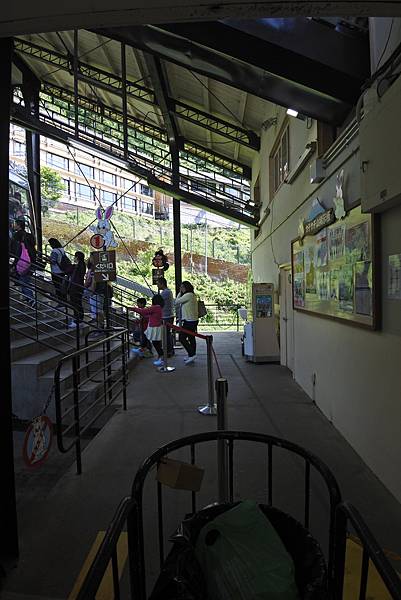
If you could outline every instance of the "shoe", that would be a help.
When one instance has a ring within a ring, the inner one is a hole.
[[[35,308],[36,306],[35,300],[31,299],[28,299],[27,301],[28,305],[32,308]]]
[[[186,358],[184,361],[186,365],[193,363],[194,363],[194,362],[196,358],[196,356],[193,356]]]
[[[164,360],[161,358],[158,359],[152,362],[156,366],[163,366],[164,364]]]
[[[131,351],[131,353],[140,357],[143,357],[143,352],[141,348],[133,348]]]
[[[78,326],[76,322],[71,322],[68,326],[69,329],[74,329],[78,327],[76,326]]]

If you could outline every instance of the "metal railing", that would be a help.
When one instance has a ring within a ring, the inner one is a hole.
[[[355,507],[347,501],[337,506],[336,519],[335,562],[333,600],[342,600],[344,591],[344,578],[346,559],[347,527],[349,523],[358,536],[362,549],[362,559],[359,586],[359,593],[358,600],[367,600],[371,598],[368,587],[369,566],[372,561],[390,597],[394,600],[401,600],[401,580],[398,574],[393,568],[372,533]]]
[[[299,457],[304,465],[304,486],[299,492],[303,506],[303,521],[305,528],[309,529],[313,515],[309,509],[314,498],[311,487],[311,475],[317,473],[325,485],[328,496],[328,574],[330,588],[333,589],[334,579],[335,519],[336,510],[342,500],[337,482],[329,469],[319,458],[297,445],[285,440],[257,433],[230,431],[219,431],[203,433],[186,437],[167,444],[146,459],[137,473],[133,484],[131,498],[125,498],[121,503],[84,581],[76,600],[94,600],[109,561],[112,561],[114,589],[114,598],[122,598],[119,580],[119,568],[116,555],[116,545],[122,531],[127,527],[128,537],[128,551],[131,589],[124,597],[133,600],[143,600],[147,599],[145,546],[143,490],[150,471],[165,457],[179,450],[188,449],[188,460],[192,465],[196,464],[197,447],[208,442],[216,442],[218,447],[220,442],[224,442],[227,448],[227,487],[228,501],[231,505],[238,496],[236,487],[239,483],[234,466],[234,458],[242,442],[252,442],[266,446],[267,470],[266,482],[267,486],[266,504],[272,507],[274,503],[274,483],[278,478],[281,452],[284,450]],[[146,514],[146,523],[158,523],[158,549],[161,568],[165,557],[165,513],[161,483],[156,482],[157,514],[153,516]],[[188,513],[195,514],[197,510],[197,492],[190,492]],[[209,473],[210,481],[215,481],[216,489],[209,501],[215,502],[220,493],[218,476],[214,477]],[[275,461],[275,449],[279,455]],[[145,506],[149,510],[150,502]],[[316,497],[320,494],[316,490]],[[203,496],[202,503],[206,503]]]
[[[65,453],[75,447],[77,471],[79,475],[82,471],[81,440],[83,435],[118,398],[122,396],[124,410],[127,409],[126,389],[128,381],[127,354],[128,332],[126,328],[119,331],[107,330],[97,333],[105,337],[89,344],[89,337],[95,333],[89,332],[86,337],[85,347],[62,358],[57,365],[54,376],[57,442],[60,452]]]
[[[11,330],[20,335],[63,354],[68,351],[80,348],[81,329],[78,327],[73,331],[67,328],[74,317],[74,308],[67,302],[61,307],[51,305],[57,299],[38,285],[36,278],[32,278],[31,283],[24,283],[24,287],[31,290],[34,302],[34,306],[29,306],[24,298],[22,299],[21,283],[18,277],[10,276],[10,280],[14,285],[10,290],[12,301],[11,307],[10,326]],[[51,342],[52,336],[57,336],[64,346],[63,350]]]
[[[50,302],[59,302],[54,293],[49,292],[47,288],[51,283],[51,271],[47,266],[50,258],[44,254],[40,263],[31,263],[32,272],[28,282],[24,283],[23,287],[31,289],[35,305],[32,309],[31,332],[25,335],[47,346],[46,341],[42,339],[44,334],[50,330],[55,331],[63,319],[66,330],[65,336],[72,342],[73,338],[75,343],[70,343],[71,348],[80,349],[80,332],[78,327],[74,334],[68,332],[68,326],[75,317],[75,311],[73,305],[65,298],[60,306],[52,306]],[[131,316],[126,303],[135,303],[136,295],[126,292],[123,301],[113,297],[109,299],[99,295],[99,304],[104,304],[99,311],[106,324],[106,328],[117,327],[132,330]],[[27,309],[27,303],[14,296],[13,300],[14,320],[18,323],[22,323]],[[81,289],[83,307],[86,314],[90,311],[90,299],[92,294],[87,295],[86,287],[74,283],[74,289]],[[94,320],[83,317],[80,321],[82,325],[94,331],[104,327],[104,323],[100,323],[99,319]],[[43,319],[44,312],[51,309],[55,316],[53,326]],[[22,283],[18,276],[10,274],[10,278],[16,289],[22,287]],[[128,336],[127,358],[129,354],[130,345]],[[18,309],[22,313],[18,322]],[[14,255],[10,254],[10,258],[15,259]]]
[[[244,305],[236,304],[229,304],[225,305],[219,304],[205,304],[207,311],[207,315],[199,321],[198,329],[203,332],[210,331],[241,331],[243,327],[243,323],[239,315],[238,310]]]
[[[320,460],[303,449],[289,442],[268,436],[238,432],[221,431],[217,433],[205,433],[175,441],[163,447],[146,460],[138,472],[133,485],[132,496],[122,500],[110,525],[103,541],[78,594],[77,600],[91,600],[95,598],[105,572],[110,562],[112,566],[114,597],[135,600],[144,600],[146,596],[143,513],[142,497],[144,484],[150,469],[169,453],[185,446],[189,446],[191,464],[195,464],[195,446],[201,442],[217,440],[218,446],[222,442],[228,442],[228,477],[230,502],[233,502],[233,451],[234,441],[244,440],[262,442],[268,445],[269,467],[268,474],[269,486],[268,503],[272,506],[272,453],[273,447],[283,448],[300,456],[305,460],[305,512],[304,525],[309,529],[310,487],[311,466],[319,472],[326,484],[330,498],[330,529],[329,576],[327,593],[330,600],[342,600],[344,596],[343,586],[345,569],[345,558],[348,521],[358,535],[363,551],[358,600],[367,600],[369,559],[373,562],[388,594],[394,600],[401,600],[401,583],[400,579],[356,508],[347,502],[342,503],[338,486],[332,474]],[[128,533],[128,551],[131,587],[125,595],[121,595],[119,566],[117,556],[117,544],[122,531],[127,527]],[[164,561],[163,508],[161,486],[157,483],[160,565]],[[196,494],[192,493],[192,513],[196,512]]]

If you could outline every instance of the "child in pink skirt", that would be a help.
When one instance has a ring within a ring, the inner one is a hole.
[[[164,304],[164,301],[160,294],[155,294],[152,299],[152,306],[143,308],[135,307],[130,307],[130,309],[149,319],[148,326],[145,334],[147,338],[152,344],[158,355],[158,359],[153,364],[157,366],[163,366],[162,331],[162,308]]]

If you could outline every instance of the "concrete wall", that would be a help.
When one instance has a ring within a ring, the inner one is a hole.
[[[401,301],[386,299],[387,283],[387,270],[385,266],[388,254],[401,253],[401,206],[383,214],[381,223],[383,264],[382,288],[383,296],[383,330],[374,332],[294,311],[295,379],[339,430],[392,493],[401,501],[401,367]],[[356,138],[327,169],[328,178],[320,185],[310,185],[308,164],[292,185],[283,185],[270,204],[271,213],[265,222],[259,235],[253,242],[252,260],[254,280],[278,283],[279,264],[290,263],[291,240],[297,237],[299,220],[307,216],[314,198],[318,197],[326,208],[330,208],[335,191],[335,177],[340,168],[345,168],[344,196],[348,204],[357,202],[360,198],[359,162],[358,139]],[[277,132],[271,129],[262,134],[262,151],[254,165],[255,181],[260,171],[261,196],[264,201],[264,209],[268,204],[268,159]],[[293,165],[307,142],[316,136],[316,128],[306,129],[306,123],[292,118],[290,124],[290,160]],[[284,116],[281,110],[277,131]],[[316,381],[313,389],[314,374]]]

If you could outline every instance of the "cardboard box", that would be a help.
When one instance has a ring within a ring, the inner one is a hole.
[[[165,458],[158,466],[156,479],[162,484],[170,487],[174,489],[179,489],[197,492],[200,490],[204,474],[204,470],[198,466],[167,458]]]

